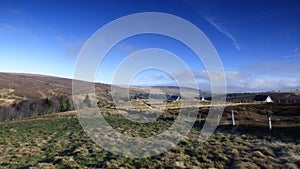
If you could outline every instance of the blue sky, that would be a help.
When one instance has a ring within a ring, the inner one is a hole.
[[[279,1],[275,0],[269,1],[168,1],[84,1],[75,0],[50,1],[16,0],[0,0],[0,72],[14,72],[33,73],[72,78],[73,76],[77,57],[82,46],[90,36],[103,26],[111,21],[123,16],[139,12],[162,12],[172,14],[183,18],[194,24],[205,33],[216,49],[224,66],[229,91],[256,91],[279,90],[291,90],[300,89],[300,3],[296,0]],[[209,89],[209,80],[202,64],[186,46],[173,39],[155,35],[145,35],[132,37],[123,41],[113,48],[100,66],[95,80],[106,83],[112,83],[113,74],[122,60],[135,51],[147,48],[160,48],[170,51],[179,56],[194,72],[199,84],[200,89]],[[132,84],[137,85],[148,85],[173,84],[174,80],[168,74],[155,70],[141,73],[133,79]]]

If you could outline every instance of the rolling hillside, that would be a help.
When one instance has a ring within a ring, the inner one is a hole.
[[[26,100],[36,100],[55,97],[58,96],[65,96],[70,97],[72,94],[72,79],[41,75],[32,74],[10,73],[0,73],[0,105],[9,105],[15,102],[16,103]],[[133,98],[134,95],[154,94],[179,95],[180,91],[178,87],[168,86],[156,86],[152,87],[130,87],[130,94]],[[98,100],[102,100],[107,101],[111,100],[110,92],[111,90],[111,86],[107,84],[95,83]],[[199,95],[208,96],[208,92],[204,92],[189,88],[184,88],[180,89],[190,93],[199,92]]]
[[[70,79],[48,76],[31,74],[9,73],[0,73],[0,91],[2,103],[0,101],[0,104],[10,104],[14,102],[19,102],[23,100],[37,100],[47,98],[51,98],[57,96],[65,96],[70,97],[72,93],[72,80]],[[106,96],[107,90],[110,90],[110,85],[103,84],[97,83],[96,86],[96,91],[102,94],[102,98],[109,99]]]

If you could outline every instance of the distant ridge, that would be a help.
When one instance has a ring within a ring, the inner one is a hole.
[[[0,72],[0,93],[2,90],[2,99],[0,96],[0,105],[6,103],[2,100],[8,99],[7,104],[15,102],[19,102],[23,100],[36,100],[54,97],[60,96],[64,96],[71,97],[72,93],[72,79],[65,78],[45,75],[24,73],[14,73]],[[151,92],[155,94],[165,94],[167,95],[180,94],[179,87],[173,86],[154,86],[148,87],[134,86],[130,86],[130,93],[134,95],[135,94],[142,94]],[[111,100],[111,96],[110,91],[112,85],[100,83],[96,83],[95,86],[98,99],[102,100],[107,101]],[[200,90],[184,87],[180,89],[187,91],[189,93],[200,92],[199,95],[206,95],[209,93]]]
[[[1,95],[3,100],[3,96],[7,98],[16,97],[32,100],[37,100],[43,98],[49,98],[57,96],[65,96],[70,97],[72,94],[72,79],[58,77],[43,75],[36,74],[20,73],[6,73],[0,72],[0,91],[6,91],[9,89],[10,92],[7,92]],[[96,85],[97,91],[105,93],[105,89],[110,89],[110,85],[98,83]],[[21,99],[17,99],[16,102],[23,100]],[[3,95],[5,94],[8,96]]]

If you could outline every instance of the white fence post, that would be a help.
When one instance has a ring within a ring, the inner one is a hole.
[[[232,123],[233,129],[235,126],[235,120],[234,115],[234,111],[232,109]]]
[[[272,129],[271,118],[270,112],[267,112],[267,117],[268,121],[269,131],[273,130]]]

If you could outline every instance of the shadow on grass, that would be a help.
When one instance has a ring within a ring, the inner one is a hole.
[[[239,134],[244,134],[256,136],[260,138],[266,137],[270,137],[281,140],[281,141],[286,142],[299,142],[300,137],[299,133],[300,129],[300,126],[273,126],[271,131],[270,132],[267,126],[240,125],[233,129],[232,125],[219,125],[217,128],[216,132],[222,132],[229,133],[227,132]]]

